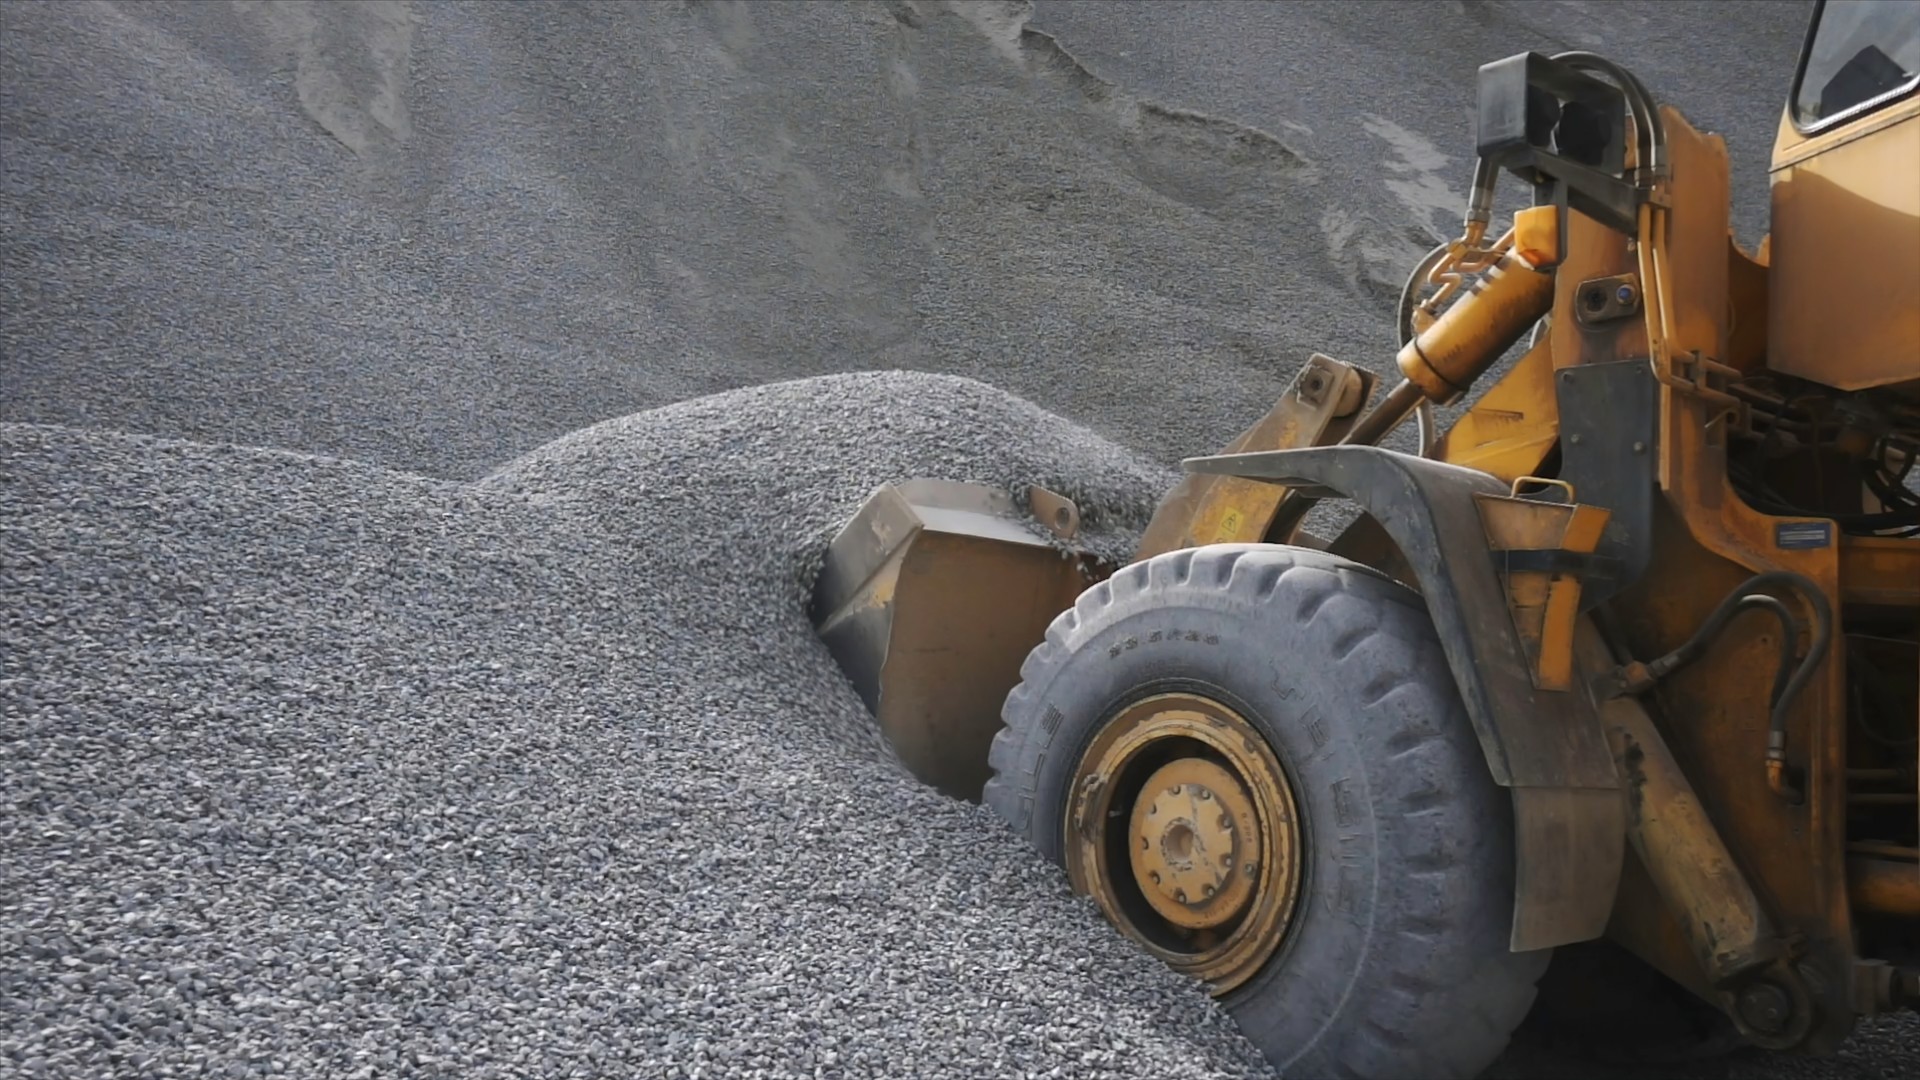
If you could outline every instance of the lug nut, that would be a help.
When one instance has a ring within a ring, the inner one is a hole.
[[[1206,898],[1212,898],[1216,893],[1216,886],[1209,884],[1203,887],[1203,896]]]
[[[1213,796],[1209,788],[1202,787],[1198,789],[1198,797],[1203,801],[1210,801]]]
[[[1150,878],[1153,883],[1157,885],[1161,883],[1161,875],[1156,871],[1150,871]]]
[[[1183,889],[1176,889],[1175,894],[1176,901],[1184,904],[1187,900],[1187,895]]]

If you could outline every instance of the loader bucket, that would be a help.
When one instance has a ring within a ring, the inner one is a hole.
[[[985,486],[933,480],[915,480],[879,488],[831,544],[815,586],[811,614],[817,632],[877,719],[884,736],[913,776],[951,796],[977,802],[988,776],[988,747],[1002,724],[1001,710],[1028,653],[1042,640],[1048,624],[1090,584],[1089,560],[1066,554],[1025,527],[1009,494]]]

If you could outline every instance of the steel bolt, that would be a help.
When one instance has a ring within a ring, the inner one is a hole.
[[[1153,883],[1157,885],[1161,882],[1161,875],[1156,871],[1150,871],[1150,878]]]
[[[1792,1000],[1785,991],[1775,984],[1763,982],[1751,985],[1739,992],[1736,1003],[1740,1018],[1755,1031],[1771,1035],[1785,1031],[1793,1011]]]
[[[1198,798],[1204,801],[1210,801],[1213,797],[1212,792],[1206,788],[1202,787],[1198,789]]]
[[[1213,884],[1204,885],[1203,894],[1205,898],[1212,898],[1216,893],[1216,888]]]
[[[1184,903],[1187,901],[1187,895],[1183,889],[1175,889],[1175,898],[1177,902]]]
[[[1219,819],[1219,827],[1224,830],[1231,830],[1232,824],[1230,815],[1222,814]]]
[[[1642,441],[1635,441],[1632,445],[1633,452],[1637,454],[1644,453],[1646,449],[1646,444]]]
[[[1632,285],[1623,283],[1616,289],[1616,298],[1620,304],[1630,304],[1633,300],[1635,296],[1635,291]]]

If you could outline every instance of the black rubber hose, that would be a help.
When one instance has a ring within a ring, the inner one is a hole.
[[[1398,301],[1396,323],[1396,352],[1416,337],[1412,324],[1418,291],[1425,278],[1448,251],[1450,244],[1443,243],[1433,249],[1416,264],[1406,280]]]
[[[1899,507],[1911,513],[1920,510],[1920,496],[1900,485],[1899,478],[1889,479],[1884,469],[1876,463],[1868,463],[1864,471],[1866,484],[1875,496],[1886,506]],[[1914,524],[1920,524],[1920,517],[1916,517]]]
[[[1745,585],[1723,600],[1685,643],[1648,664],[1649,673],[1658,678],[1684,667],[1698,659],[1732,620],[1746,609],[1765,609],[1774,614],[1782,626],[1781,654],[1770,698],[1770,704],[1780,698],[1793,667],[1798,650],[1798,632],[1787,606],[1776,598],[1765,594],[1743,592]]]
[[[1763,607],[1771,611],[1779,621],[1782,629],[1778,660],[1769,699],[1771,709],[1778,711],[1779,703],[1786,699],[1785,691],[1798,653],[1798,629],[1786,604],[1773,596],[1762,594],[1749,594],[1742,597],[1736,607],[1742,609]]]
[[[1653,98],[1637,77],[1613,62],[1595,53],[1583,49],[1554,54],[1551,58],[1580,70],[1606,75],[1616,83],[1627,98],[1629,107],[1636,120],[1636,138],[1640,152],[1639,167],[1651,171],[1665,165],[1666,132]]]
[[[1419,261],[1409,275],[1400,294],[1396,319],[1397,336],[1396,351],[1404,348],[1416,335],[1412,324],[1419,288],[1431,271],[1447,253],[1451,245],[1443,243],[1433,249]],[[1423,400],[1414,410],[1417,425],[1418,456],[1430,457],[1435,439],[1431,403]]]
[[[1646,665],[1649,673],[1657,679],[1696,660],[1739,612],[1755,608],[1771,611],[1783,625],[1783,641],[1770,699],[1768,760],[1784,761],[1787,712],[1832,645],[1832,609],[1829,599],[1811,579],[1791,571],[1769,571],[1754,576],[1729,593],[1689,639],[1679,647]],[[1770,586],[1784,586],[1800,593],[1814,613],[1814,629],[1808,652],[1796,668],[1792,663],[1797,647],[1797,630],[1787,606],[1776,598],[1757,591]]]
[[[1476,223],[1483,227],[1491,225],[1493,206],[1493,194],[1498,178],[1498,170],[1492,162],[1485,158],[1476,158],[1475,167],[1467,210],[1463,222],[1464,227],[1470,235]]]

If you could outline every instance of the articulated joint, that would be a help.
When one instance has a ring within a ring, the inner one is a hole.
[[[1781,936],[1767,910],[1734,859],[1648,713],[1628,697],[1608,699],[1603,711],[1628,799],[1628,836],[1726,1012],[1745,1036],[1761,1047],[1784,1049],[1801,1043],[1814,1022],[1812,998],[1794,961],[1792,942]]]

